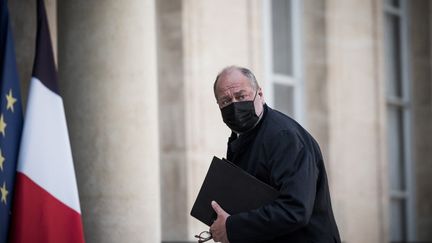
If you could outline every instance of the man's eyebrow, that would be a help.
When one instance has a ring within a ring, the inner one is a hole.
[[[241,90],[234,93],[235,96],[240,95],[247,92],[246,90]]]
[[[225,95],[223,96],[218,98],[219,102],[220,101],[226,100],[230,98],[229,95]]]

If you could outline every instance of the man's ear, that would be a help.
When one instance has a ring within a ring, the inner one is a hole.
[[[259,87],[257,93],[258,91],[258,96],[260,96],[260,97],[263,102],[264,103],[265,103],[264,99],[264,95],[263,90],[261,87]]]

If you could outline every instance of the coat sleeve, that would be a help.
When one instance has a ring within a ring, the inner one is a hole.
[[[314,204],[318,174],[318,169],[312,152],[304,144],[298,136],[287,131],[282,131],[264,145],[263,150],[270,173],[271,184],[280,189],[280,196],[274,201],[255,210],[229,216],[226,223],[227,233],[230,243],[239,242],[267,241],[279,236],[288,234],[308,224],[310,218],[312,213]]]

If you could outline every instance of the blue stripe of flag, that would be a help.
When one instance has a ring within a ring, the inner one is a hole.
[[[0,94],[0,186],[0,243],[7,242],[7,240],[13,195],[14,182],[15,178],[18,153],[22,129],[23,120],[19,81],[16,63],[15,52],[12,34],[10,26],[9,15],[6,0],[0,0],[1,21],[0,26]]]

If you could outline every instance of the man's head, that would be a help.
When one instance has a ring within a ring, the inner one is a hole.
[[[225,68],[218,74],[214,83],[214,92],[217,103],[222,111],[222,115],[225,122],[232,130],[236,130],[226,121],[235,116],[243,116],[239,119],[243,120],[245,119],[250,117],[242,117],[246,116],[245,109],[251,105],[255,116],[260,117],[263,111],[264,98],[262,90],[259,86],[255,77],[250,70],[242,67],[234,66],[230,66]]]
[[[258,83],[253,73],[248,69],[243,67],[235,66],[229,66],[225,68],[217,75],[213,87],[215,96],[217,95],[216,92],[218,81],[221,77],[234,71],[236,71],[242,74],[243,74],[243,76],[249,80],[251,87],[255,90],[257,90],[259,87]]]

